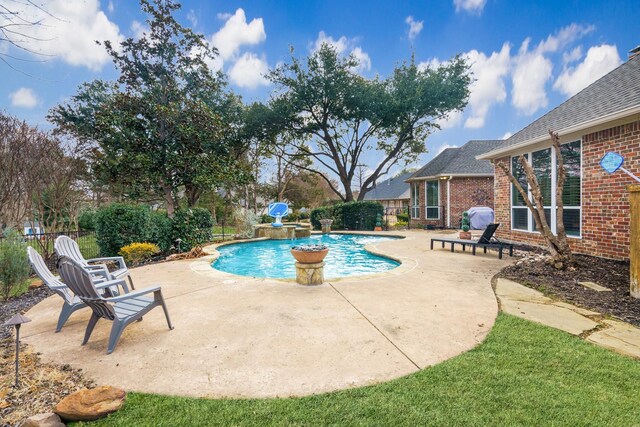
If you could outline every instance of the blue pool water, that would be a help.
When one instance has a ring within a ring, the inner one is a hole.
[[[328,234],[292,240],[265,240],[256,242],[235,244],[219,247],[220,256],[212,265],[215,269],[239,275],[264,278],[295,278],[295,261],[290,252],[290,248],[295,245],[312,244],[325,244],[330,248],[325,260],[324,275],[326,279],[371,274],[393,269],[401,264],[396,261],[380,256],[369,253],[364,249],[364,245],[392,239],[392,237]]]

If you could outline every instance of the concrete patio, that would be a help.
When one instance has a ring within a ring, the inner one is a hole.
[[[428,249],[429,239],[440,234],[421,231],[394,232],[406,238],[371,245],[368,249],[394,257],[403,263],[400,267],[380,275],[334,281],[315,287],[303,287],[292,282],[236,276],[211,269],[209,259],[169,262],[133,269],[132,275],[138,289],[160,283],[176,330],[167,330],[162,310],[156,309],[146,315],[144,321],[128,326],[113,354],[105,355],[111,322],[100,320],[88,345],[80,346],[90,310],[77,311],[60,333],[53,333],[62,301],[56,296],[49,297],[27,313],[34,320],[21,331],[24,341],[41,353],[44,361],[70,364],[98,382],[136,391],[189,396],[218,397],[260,397],[306,395],[378,383],[409,374],[467,351],[480,343],[491,329],[499,308],[491,284],[492,276],[511,261],[508,256],[499,261],[496,253],[473,255]]]

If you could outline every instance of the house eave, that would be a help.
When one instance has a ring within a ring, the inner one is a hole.
[[[590,128],[599,126],[609,122],[617,120],[640,113],[640,104],[611,114],[577,124],[557,131],[560,137],[585,130]],[[544,135],[539,137],[534,138],[506,147],[497,149],[475,157],[478,160],[492,160],[509,154],[527,147],[533,145],[546,141],[550,139],[549,135]]]
[[[435,175],[420,177],[415,177],[407,179],[405,182],[410,183],[410,182],[430,180],[438,179],[443,178],[466,178],[481,177],[479,178],[486,177],[494,177],[494,173],[443,173]]]

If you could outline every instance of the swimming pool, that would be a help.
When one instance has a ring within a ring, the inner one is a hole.
[[[296,278],[295,261],[290,252],[290,248],[295,245],[314,244],[326,244],[330,249],[325,261],[324,277],[330,279],[371,274],[390,270],[400,265],[397,261],[368,252],[364,249],[364,245],[394,239],[393,237],[385,237],[361,235],[335,234],[326,234],[291,240],[265,240],[256,242],[232,244],[219,247],[220,257],[211,264],[213,268],[226,272],[244,276],[264,278]]]

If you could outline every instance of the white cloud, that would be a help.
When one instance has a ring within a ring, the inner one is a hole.
[[[255,54],[247,52],[237,59],[229,71],[229,76],[231,81],[238,86],[252,89],[261,86],[268,85],[269,81],[264,76],[269,72],[269,68],[265,58],[260,58]]]
[[[44,3],[42,7],[45,11],[27,2],[21,2],[21,8],[19,12],[22,19],[35,22],[42,21],[42,25],[29,26],[22,29],[23,35],[9,35],[13,40],[31,51],[44,55],[51,55],[72,65],[83,66],[97,72],[110,58],[103,47],[96,44],[96,40],[102,41],[109,40],[118,45],[123,38],[117,25],[109,20],[105,13],[100,8],[99,0],[51,0]],[[6,15],[0,15],[0,28],[10,24]]]
[[[12,106],[16,107],[27,108],[31,108],[35,107],[38,103],[38,99],[33,90],[29,88],[22,87],[17,90],[9,95],[11,102]]]
[[[530,39],[526,39],[522,44],[518,53],[514,60],[514,69],[512,75],[512,104],[522,113],[529,115],[548,105],[548,99],[546,93],[545,85],[552,75],[553,64],[539,49],[529,51],[529,45]]]
[[[222,20],[225,21],[234,15],[230,13],[217,13],[216,17],[218,20]]]
[[[581,46],[577,46],[577,47],[568,52],[564,52],[563,55],[563,63],[565,66],[582,58],[582,48]]]
[[[541,53],[550,52],[555,52],[563,48],[569,44],[581,38],[595,30],[595,26],[591,25],[581,25],[573,23],[561,29],[553,35],[549,35],[546,40],[540,43],[537,48],[537,51]]]
[[[422,31],[423,27],[423,21],[415,21],[413,17],[414,16],[408,16],[405,21],[409,26],[408,36],[409,40],[414,40],[418,34]]]
[[[440,67],[442,65],[446,64],[446,61],[442,61],[437,58],[432,58],[428,60],[420,62],[417,66],[417,67],[419,71],[424,71],[430,68],[433,69]]]
[[[622,62],[615,45],[611,45],[603,44],[603,45],[591,47],[588,51],[583,62],[574,67],[566,68],[555,81],[553,88],[568,96],[572,96],[581,90],[621,64]]]
[[[371,68],[371,60],[368,54],[359,47],[357,47],[352,50],[351,54],[358,60],[359,64],[355,71],[359,72],[362,71],[369,71]]]
[[[507,93],[505,85],[504,78],[508,75],[510,67],[510,47],[508,43],[505,43],[499,52],[493,52],[488,58],[484,53],[473,50],[465,54],[466,58],[471,65],[474,80],[469,87],[470,91],[469,104],[471,112],[464,125],[467,128],[480,128],[484,126],[486,117],[492,105],[503,102],[506,98]]]
[[[198,23],[198,18],[194,10],[192,9],[191,8],[187,14],[187,18],[190,22],[192,26],[192,27],[196,27]]]
[[[352,70],[354,72],[370,71],[372,63],[369,55],[359,46],[357,46],[357,39],[350,39],[345,36],[343,36],[336,40],[331,36],[327,35],[324,31],[320,31],[317,38],[310,48],[312,52],[319,50],[324,43],[333,47],[339,55],[345,55],[348,53],[358,59],[359,65]]]
[[[145,33],[149,31],[149,30],[145,25],[140,22],[136,20],[134,20],[131,24],[130,29],[134,39],[139,39],[143,37]]]
[[[508,131],[500,138],[503,140],[505,140],[512,136],[513,134],[514,133]]]
[[[211,36],[211,44],[218,49],[221,58],[225,61],[231,59],[236,56],[242,45],[256,45],[266,40],[266,35],[262,18],[256,18],[247,23],[244,9],[238,8],[234,14],[228,17],[222,28],[217,32]]]
[[[115,7],[113,1],[109,1],[108,4],[107,8],[110,13],[113,13],[115,11]]]
[[[323,31],[320,31],[316,40],[313,45],[312,50],[314,52],[320,49],[323,44],[327,44],[331,46],[336,50],[338,54],[344,54],[346,51],[350,42],[345,35],[336,40],[332,37],[328,35]]]
[[[465,11],[471,13],[475,13],[480,14],[485,6],[487,0],[454,0],[453,2],[456,8],[456,12]]]
[[[439,119],[436,120],[436,124],[439,125],[442,130],[447,129],[453,128],[458,126],[462,123],[463,115],[462,111],[453,111],[449,113],[447,118]]]

